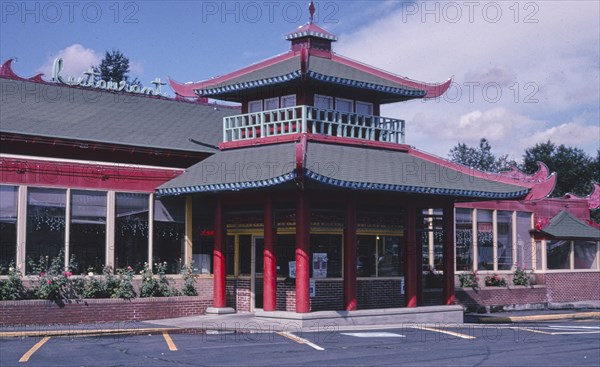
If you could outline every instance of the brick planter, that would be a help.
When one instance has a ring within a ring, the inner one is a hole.
[[[469,311],[473,311],[480,312],[484,311],[489,312],[523,308],[540,308],[546,306],[548,301],[546,289],[546,285],[522,286],[517,286],[513,285],[508,287],[486,287],[476,290],[468,288],[456,288],[455,293],[457,303],[461,304]]]
[[[126,322],[191,316],[204,314],[206,308],[212,304],[212,298],[203,296],[191,297],[138,298],[130,300],[116,299],[92,299],[75,301],[62,307],[51,301],[41,300],[0,301],[0,326],[17,325],[90,323],[101,322]]]

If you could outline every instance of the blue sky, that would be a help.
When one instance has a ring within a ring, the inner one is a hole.
[[[443,99],[425,102],[416,101],[385,106],[382,115],[406,119],[407,124],[407,142],[423,150],[445,157],[458,141],[474,145],[483,137],[489,138],[496,154],[508,154],[519,160],[525,148],[548,140],[582,148],[594,157],[600,145],[600,6],[598,1],[477,2],[318,1],[316,22],[339,36],[335,49],[338,53],[407,77],[427,82],[442,82],[452,77],[454,84]],[[0,1],[0,59],[17,58],[14,69],[20,76],[30,76],[38,72],[49,73],[52,60],[58,56],[65,58],[65,74],[78,75],[91,64],[98,63],[106,50],[118,49],[130,58],[132,73],[146,85],[156,77],[166,80],[168,76],[180,82],[196,81],[222,74],[289,50],[282,36],[308,20],[308,1],[62,1],[44,2]]]

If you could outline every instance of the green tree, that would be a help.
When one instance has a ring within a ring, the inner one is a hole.
[[[563,145],[558,146],[550,141],[537,144],[535,146],[528,148],[523,156],[523,163],[521,169],[525,172],[531,174],[538,170],[537,162],[540,161],[546,164],[551,172],[557,172],[557,183],[552,195],[556,197],[561,196],[569,192],[581,196],[588,195],[592,190],[592,182],[599,179],[598,171],[600,154],[596,160],[587,155],[582,149]]]
[[[479,147],[471,147],[459,142],[458,145],[452,148],[449,153],[450,160],[454,162],[459,163],[472,168],[488,172],[498,172],[510,169],[511,166],[516,166],[516,161],[508,159],[508,155],[497,157],[492,153],[492,148],[487,139],[482,138],[479,143]]]
[[[124,81],[134,85],[142,85],[136,77],[131,81],[129,77],[130,69],[129,59],[121,52],[117,50],[113,50],[110,52],[106,51],[105,55],[100,64],[99,67],[95,67],[96,72],[99,73],[99,79],[101,80],[110,81],[118,83]]]

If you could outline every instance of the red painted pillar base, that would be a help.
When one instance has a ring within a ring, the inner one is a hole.
[[[448,204],[443,209],[444,232],[443,257],[443,269],[444,273],[443,278],[443,282],[444,286],[443,291],[443,301],[445,305],[451,305],[455,304],[455,285],[454,280],[455,264],[455,239],[454,224],[455,220],[454,215],[454,204]]]
[[[406,257],[405,280],[405,293],[406,307],[417,307],[418,301],[418,282],[417,269],[420,270],[421,264],[417,264],[417,257],[416,210],[415,206],[412,202],[407,205],[406,214],[407,215],[406,222]]]
[[[356,199],[349,199],[346,208],[346,215],[344,233],[344,271],[343,275],[344,283],[344,302],[345,310],[350,311],[357,309],[357,300],[356,295],[357,291],[356,268],[357,258],[356,260],[357,253],[356,249],[357,239],[356,233],[357,221]]]
[[[264,267],[263,290],[263,311],[276,311],[276,298],[277,288],[276,279],[277,275],[276,268],[276,236],[274,228],[273,207],[271,198],[266,197],[264,208]]]
[[[296,261],[296,313],[306,313],[310,312],[309,283],[309,279],[310,275],[309,271],[310,261],[309,262],[310,247],[309,243],[310,239],[310,223],[309,204],[304,191],[300,191],[297,201],[296,214],[296,249],[295,253]]]
[[[221,199],[217,198],[215,209],[214,225],[215,231],[214,240],[213,263],[213,277],[214,284],[213,295],[213,306],[216,308],[222,308],[226,307],[226,292],[225,288],[226,282],[225,242],[225,238],[223,218],[223,211]]]

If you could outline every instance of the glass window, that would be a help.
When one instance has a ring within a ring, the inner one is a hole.
[[[264,109],[268,111],[269,110],[279,109],[279,99],[277,96],[276,98],[266,99],[265,98],[264,105]]]
[[[498,270],[510,270],[513,265],[513,249],[512,226],[512,211],[497,211],[497,241],[498,263]]]
[[[342,276],[342,235],[318,234],[312,234],[310,237],[310,256],[309,260],[311,264],[311,269],[310,276],[315,278],[324,277],[329,278]]]
[[[359,114],[368,115],[372,115],[373,113],[373,104],[371,103],[356,101],[355,103],[356,109],[356,113]]]
[[[1,185],[0,188],[0,275],[4,275],[8,273],[8,269],[11,262],[16,263],[17,224],[18,194],[18,187]]]
[[[212,272],[215,228],[214,225],[214,206],[209,206],[204,199],[193,198],[192,222],[193,230],[192,237],[192,257],[194,273],[201,274],[209,274]]]
[[[262,105],[262,100],[258,100],[256,101],[252,101],[248,102],[248,113],[252,113],[259,112],[263,110]]]
[[[556,241],[547,241],[546,245],[547,253],[547,269],[570,269],[570,241],[562,240],[558,240]]]
[[[481,210],[477,210],[477,238],[478,260],[478,270],[494,270],[493,234],[492,211],[490,210]]]
[[[315,94],[314,99],[314,106],[317,108],[322,109],[333,110],[333,97],[320,95]]]
[[[66,198],[66,190],[60,189],[36,188],[29,188],[27,196],[27,222],[26,245],[26,256],[27,262],[32,261],[38,262],[41,258],[49,265],[54,257],[58,255],[61,250],[64,250],[65,232]],[[29,274],[31,270],[28,264],[27,271]]]
[[[179,198],[172,198],[164,197],[154,199],[153,257],[153,262],[167,262],[166,273],[171,274],[176,274],[180,272],[183,261],[185,229],[185,202]]]
[[[296,240],[295,235],[277,235],[276,251],[277,255],[276,259],[277,275],[289,277],[289,263],[295,261],[295,244]]]
[[[369,235],[361,235],[357,237],[357,277],[375,277],[377,273],[376,270],[376,258],[377,260],[376,248],[377,236]]]
[[[353,112],[353,101],[348,99],[336,98],[335,101],[335,108],[337,111],[346,112]]]
[[[473,266],[473,236],[472,213],[472,209],[464,208],[457,208],[455,222],[456,220],[456,271],[472,270]]]
[[[148,261],[148,227],[149,223],[148,202],[148,194],[120,193],[116,193],[115,205],[116,209],[115,238],[115,248],[114,252],[116,268],[124,268],[130,266],[137,272],[143,268],[144,263]]]
[[[535,241],[536,251],[536,270],[544,270],[543,267],[543,257],[544,255],[542,249],[542,241],[538,240]]]
[[[520,266],[529,269],[533,268],[532,240],[529,232],[531,229],[531,213],[523,212],[517,212],[516,247],[517,245],[517,258],[515,262]]]
[[[71,211],[69,245],[71,261],[74,267],[73,271],[77,274],[84,274],[88,272],[101,273],[105,262],[107,200],[105,192],[86,191],[78,190],[71,190]]]
[[[574,241],[574,269],[597,269],[597,254],[596,243],[592,241]]]
[[[296,95],[294,94],[290,95],[284,96],[281,97],[281,107],[283,108],[292,107],[296,106]]]
[[[387,277],[398,276],[402,273],[400,269],[400,245],[401,237],[395,236],[378,236],[378,260],[377,264],[378,268],[378,276],[383,277]]]

